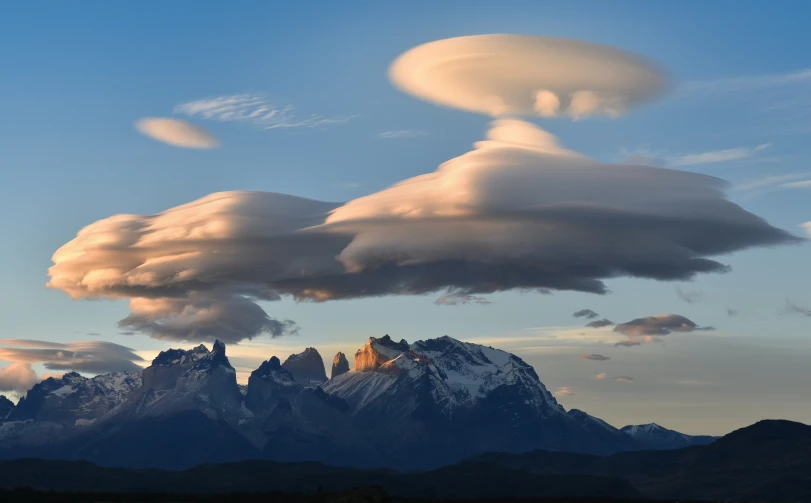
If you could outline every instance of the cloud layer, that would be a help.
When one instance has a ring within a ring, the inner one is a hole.
[[[727,271],[728,267],[708,257],[756,246],[793,242],[797,239],[725,199],[722,181],[704,175],[649,167],[602,163],[561,147],[552,135],[522,120],[497,120],[474,150],[441,165],[437,171],[405,180],[387,189],[343,204],[316,201],[275,193],[237,191],[213,194],[155,215],[115,215],[87,226],[53,255],[49,286],[62,290],[74,298],[129,298],[132,314],[121,322],[121,330],[145,332],[155,337],[176,340],[205,341],[217,337],[231,343],[266,333],[275,336],[297,330],[294,323],[269,317],[256,302],[277,300],[284,296],[313,301],[440,292],[457,299],[506,290],[607,292],[604,279],[625,276],[683,281],[701,273]]]
[[[576,119],[597,115],[618,116],[627,109],[650,100],[660,94],[666,87],[666,78],[652,63],[637,55],[614,48],[582,41],[561,38],[521,35],[496,34],[459,37],[435,41],[414,48],[401,55],[390,67],[389,76],[394,85],[405,92],[435,104],[485,114],[495,117],[525,115],[545,117],[567,116]]]
[[[144,360],[130,348],[109,342],[101,341],[91,341],[60,343],[23,339],[6,339],[0,341],[0,360],[11,362],[10,366],[15,365],[14,374],[18,376],[28,375],[23,371],[22,365],[27,365],[30,370],[30,365],[34,363],[43,363],[48,370],[85,372],[95,374],[122,371],[137,371],[142,368],[134,362]]]
[[[137,121],[135,125],[136,129],[145,135],[162,142],[179,147],[188,148],[209,149],[219,146],[219,142],[215,136],[202,128],[181,120],[168,118],[146,117]]]

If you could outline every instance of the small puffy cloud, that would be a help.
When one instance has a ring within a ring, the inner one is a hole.
[[[416,97],[435,104],[495,116],[533,115],[543,117],[570,117],[576,120],[596,115],[615,117],[628,109],[651,100],[663,92],[667,85],[665,75],[650,62],[637,55],[614,48],[582,41],[560,38],[523,35],[494,34],[460,37],[440,40],[421,45],[402,54],[389,68],[389,77],[396,87]]]
[[[258,303],[289,297],[299,301],[324,301],[392,295],[418,295],[434,293],[458,299],[509,290],[543,292],[569,290],[605,294],[604,280],[619,276],[682,281],[701,273],[727,272],[728,268],[713,257],[752,247],[800,241],[726,199],[722,181],[699,174],[641,166],[606,164],[561,147],[552,134],[519,120],[498,120],[472,151],[442,164],[436,171],[411,178],[386,189],[342,204],[317,201],[277,193],[238,191],[219,193],[152,215],[119,214],[90,224],[53,254],[49,285],[75,298],[129,299],[131,315],[120,322],[121,331],[139,331],[161,339],[207,341],[218,336],[230,344],[264,334],[275,336],[296,331],[295,323],[270,317]]]
[[[684,316],[673,314],[663,314],[661,315],[649,316],[632,320],[628,322],[618,324],[614,327],[614,331],[622,334],[628,336],[628,340],[617,343],[616,346],[635,346],[644,343],[658,341],[658,336],[665,336],[675,332],[684,333],[689,332],[713,330],[713,327],[701,327]]]
[[[585,354],[580,356],[583,359],[597,361],[605,361],[610,360],[610,357],[599,354]]]
[[[703,299],[703,292],[699,291],[690,291],[682,290],[680,286],[676,286],[675,289],[678,297],[683,301],[689,304],[693,304],[699,302]]]
[[[802,227],[805,231],[808,236],[811,236],[811,221],[810,221],[803,224],[802,223]]]
[[[453,306],[469,304],[487,305],[491,303],[488,299],[480,296],[457,294],[440,296],[434,303],[438,305],[446,305]]]
[[[628,383],[633,382],[636,380],[632,377],[624,376],[620,376],[616,378],[617,383],[618,382],[623,382]]]
[[[595,320],[590,322],[586,324],[586,327],[593,328],[598,329],[596,328],[601,328],[613,325],[615,324],[610,320],[603,318],[604,319]]]
[[[786,304],[783,311],[786,314],[797,314],[809,317],[811,317],[811,308],[804,306],[799,305],[795,303],[790,300],[786,300]]]
[[[588,309],[582,309],[575,312],[574,312],[572,316],[578,318],[583,317],[588,319],[592,319],[596,318],[600,315],[599,314],[592,310]]]
[[[24,364],[43,363],[48,370],[71,371],[94,373],[106,373],[120,371],[137,371],[142,368],[134,362],[144,360],[130,348],[109,342],[101,341],[91,341],[60,343],[33,340],[17,339],[0,340],[0,360],[8,361],[14,364]]]
[[[577,395],[577,393],[574,388],[566,386],[562,386],[564,387],[558,387],[556,391],[555,390],[554,395],[558,397],[567,396],[573,396]]]
[[[600,380],[604,380],[607,378],[607,374],[603,372],[604,373],[599,373],[595,375],[594,374],[594,379]]]
[[[215,136],[203,129],[199,127],[182,120],[168,118],[148,117],[136,121],[136,129],[145,135],[162,142],[178,147],[189,148],[208,149],[218,147],[219,143]]]
[[[234,94],[202,99],[179,104],[174,109],[174,113],[222,122],[233,122],[237,121],[249,123],[260,129],[266,130],[300,128],[312,128],[349,122],[353,117],[334,118],[311,114],[300,114],[293,105],[279,105],[272,102],[262,95],[240,94]]]
[[[15,392],[20,394],[24,393],[40,380],[37,376],[30,363],[22,362],[12,362],[4,367],[0,368],[0,392]]]
[[[386,131],[379,134],[378,133],[378,137],[382,139],[413,139],[423,137],[429,135],[426,132],[417,130],[393,130],[391,131]]]

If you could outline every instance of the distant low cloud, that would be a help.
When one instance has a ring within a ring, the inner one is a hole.
[[[579,318],[583,317],[589,319],[597,318],[600,315],[594,311],[590,309],[582,309],[573,313],[573,317]]]
[[[630,383],[628,382],[633,382],[636,380],[632,377],[624,376],[620,376],[616,378],[617,383],[618,382],[623,382]]]
[[[625,323],[618,324],[614,327],[614,331],[627,336],[628,340],[617,343],[616,346],[635,346],[645,343],[659,341],[658,336],[665,336],[675,332],[684,333],[689,332],[714,330],[714,327],[701,327],[689,319],[683,316],[675,314],[665,314],[635,319]]]
[[[731,317],[737,316],[739,314],[739,310],[734,308],[728,307],[727,306],[726,311],[727,315]]]
[[[679,298],[683,301],[689,304],[694,304],[701,301],[703,298],[703,292],[697,290],[693,291],[688,291],[684,290],[679,286],[675,286],[675,290]]]
[[[582,360],[583,359],[597,361],[605,361],[610,360],[610,357],[599,354],[595,354],[591,353],[593,354],[587,354],[581,355]]]
[[[392,131],[388,131],[378,134],[378,137],[382,139],[413,139],[428,136],[427,132],[416,130],[394,130]]]
[[[786,303],[783,312],[786,314],[797,314],[809,317],[811,317],[811,308],[804,306],[799,305],[790,300],[786,300]]]
[[[106,341],[92,341],[59,343],[44,341],[20,339],[6,339],[0,341],[0,359],[14,364],[24,364],[29,366],[34,363],[43,363],[48,370],[71,371],[94,373],[106,373],[120,371],[137,371],[142,368],[134,362],[144,360],[130,348]],[[16,375],[23,375],[22,368],[18,365],[15,369]]]
[[[0,392],[15,392],[20,394],[24,393],[40,380],[37,376],[30,363],[22,362],[12,362],[0,369]]]
[[[595,320],[586,324],[586,327],[593,328],[602,328],[608,326],[614,325],[614,323],[610,320],[604,318],[599,320]]]
[[[152,117],[146,117],[137,121],[135,125],[137,130],[147,136],[159,141],[173,146],[185,148],[210,149],[219,146],[219,142],[213,134],[200,127],[181,120],[168,118]]]
[[[558,397],[567,396],[573,396],[577,395],[577,393],[574,388],[566,386],[562,386],[564,387],[558,387],[556,391],[555,390],[554,395]]]
[[[435,304],[453,306],[469,304],[487,305],[492,303],[487,299],[480,296],[456,294],[440,296],[435,302]]]
[[[600,380],[604,380],[607,378],[607,374],[603,372],[604,373],[599,373],[595,375],[594,374],[594,379]]]
[[[265,130],[300,128],[310,128],[347,123],[356,116],[336,117],[329,117],[313,114],[301,114],[296,107],[289,105],[279,105],[260,95],[244,94],[234,94],[214,97],[191,101],[179,104],[174,109],[174,113],[210,120],[222,122],[246,122],[260,129]]]

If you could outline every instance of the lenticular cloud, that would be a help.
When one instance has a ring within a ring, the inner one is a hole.
[[[582,41],[551,37],[520,35],[495,34],[452,38],[431,42],[412,49],[400,56],[389,68],[390,80],[401,90],[431,103],[494,116],[511,116],[570,117],[577,120],[596,115],[616,117],[628,109],[651,100],[663,91],[667,84],[664,74],[651,62],[637,55],[614,48]]]
[[[698,174],[650,167],[603,163],[561,147],[552,135],[527,122],[503,119],[494,121],[486,138],[471,151],[441,165],[436,171],[405,180],[387,189],[343,204],[316,201],[275,193],[238,191],[217,193],[155,215],[118,215],[90,224],[54,254],[49,285],[76,298],[128,298],[132,312],[120,325],[158,338],[178,340],[209,340],[217,336],[231,343],[265,334],[276,336],[296,331],[293,321],[272,319],[258,303],[290,296],[298,300],[314,301],[439,292],[460,297],[509,290],[570,290],[605,293],[604,279],[627,276],[680,281],[701,273],[727,271],[727,267],[709,257],[751,247],[797,240],[724,198],[724,181]]]

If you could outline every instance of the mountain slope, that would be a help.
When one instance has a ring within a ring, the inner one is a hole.
[[[707,436],[693,436],[680,433],[676,431],[667,429],[654,423],[639,425],[632,425],[626,426],[620,429],[621,432],[635,439],[643,448],[660,450],[671,449],[678,449],[694,445],[705,445],[714,441],[717,437]]]

